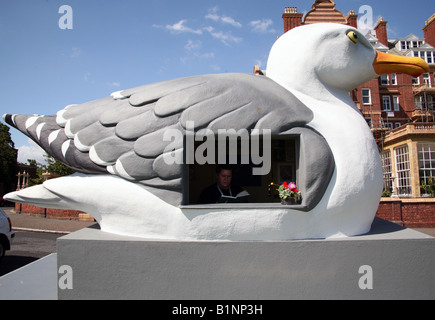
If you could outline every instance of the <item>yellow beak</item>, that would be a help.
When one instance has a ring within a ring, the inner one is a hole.
[[[429,66],[423,59],[415,57],[406,57],[384,53],[377,50],[377,55],[373,63],[373,66],[376,73],[380,75],[395,73],[403,73],[417,77],[426,72],[430,70]]]

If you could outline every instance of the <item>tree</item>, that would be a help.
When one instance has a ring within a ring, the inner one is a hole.
[[[54,159],[53,157],[46,153],[44,156],[45,161],[46,159],[47,165],[45,169],[45,170],[51,173],[55,174],[60,177],[61,176],[71,175],[71,174],[75,173],[75,170],[69,167]]]
[[[9,127],[1,123],[0,124],[0,183],[3,183],[6,190],[4,191],[10,191],[11,186],[15,184],[16,176],[18,170],[17,161],[17,151],[9,133]]]
[[[430,197],[435,197],[435,177],[429,177],[427,183],[424,181],[422,181],[422,185],[421,186]]]
[[[28,164],[37,168],[36,173],[37,171],[38,178],[30,179],[29,187],[31,186],[43,183],[47,179],[42,175],[46,172],[52,173],[54,177],[58,177],[70,175],[76,172],[69,167],[61,163],[55,159],[50,155],[47,152],[44,157],[46,164],[42,164],[33,159],[27,159]]]

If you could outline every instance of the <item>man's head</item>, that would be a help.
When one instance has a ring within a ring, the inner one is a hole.
[[[227,189],[230,187],[232,178],[232,168],[230,167],[217,167],[216,172],[217,179],[219,187],[223,189]]]

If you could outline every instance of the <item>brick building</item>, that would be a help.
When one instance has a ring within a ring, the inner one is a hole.
[[[404,74],[390,74],[370,81],[355,89],[352,93],[352,97],[372,129],[376,140],[381,143],[385,138],[385,134],[389,131],[411,122],[434,122],[435,82],[434,76],[435,66],[435,17],[435,13],[425,24],[424,30],[425,38],[420,38],[412,34],[404,38],[389,40],[387,33],[387,22],[381,17],[374,28],[375,34],[369,33],[365,36],[375,48],[380,51],[403,56],[417,56],[425,60],[431,67],[431,71],[417,78]],[[316,0],[307,14],[299,13],[296,7],[286,7],[282,16],[284,24],[284,33],[298,26],[316,23],[339,23],[358,28],[357,21],[358,15],[352,10],[346,16],[336,9],[336,3],[332,0]]]
[[[369,42],[379,51],[402,56],[419,57],[425,60],[430,66],[430,72],[417,78],[401,73],[386,75],[370,81],[352,91],[351,96],[369,125],[378,144],[384,168],[384,184],[385,194],[390,194],[392,198],[382,198],[377,216],[411,227],[435,227],[435,199],[428,196],[421,187],[421,182],[435,176],[435,124],[434,115],[435,93],[435,13],[423,24],[424,38],[411,34],[404,38],[388,39],[387,22],[381,17],[377,22],[374,30],[365,35]],[[299,13],[296,7],[286,7],[282,16],[284,24],[284,33],[296,27],[316,23],[339,23],[358,28],[358,17],[353,10],[346,15],[336,9],[334,0],[316,0],[307,14]]]
[[[296,27],[316,23],[338,23],[348,25],[357,28],[357,16],[353,10],[349,12],[347,16],[346,16],[335,8],[336,6],[333,0],[316,0],[312,6],[312,8],[304,17],[304,13],[298,13],[297,7],[286,7],[282,17],[284,21],[284,33]]]

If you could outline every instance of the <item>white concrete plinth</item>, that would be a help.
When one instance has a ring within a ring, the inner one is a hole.
[[[226,300],[335,299],[435,299],[435,239],[410,229],[406,229],[380,219],[376,219],[369,234],[352,238],[281,242],[260,242],[160,241],[111,235],[94,228],[87,228],[58,239],[58,268],[65,265],[71,267],[72,277],[72,289],[58,289],[58,299],[127,299]]]

